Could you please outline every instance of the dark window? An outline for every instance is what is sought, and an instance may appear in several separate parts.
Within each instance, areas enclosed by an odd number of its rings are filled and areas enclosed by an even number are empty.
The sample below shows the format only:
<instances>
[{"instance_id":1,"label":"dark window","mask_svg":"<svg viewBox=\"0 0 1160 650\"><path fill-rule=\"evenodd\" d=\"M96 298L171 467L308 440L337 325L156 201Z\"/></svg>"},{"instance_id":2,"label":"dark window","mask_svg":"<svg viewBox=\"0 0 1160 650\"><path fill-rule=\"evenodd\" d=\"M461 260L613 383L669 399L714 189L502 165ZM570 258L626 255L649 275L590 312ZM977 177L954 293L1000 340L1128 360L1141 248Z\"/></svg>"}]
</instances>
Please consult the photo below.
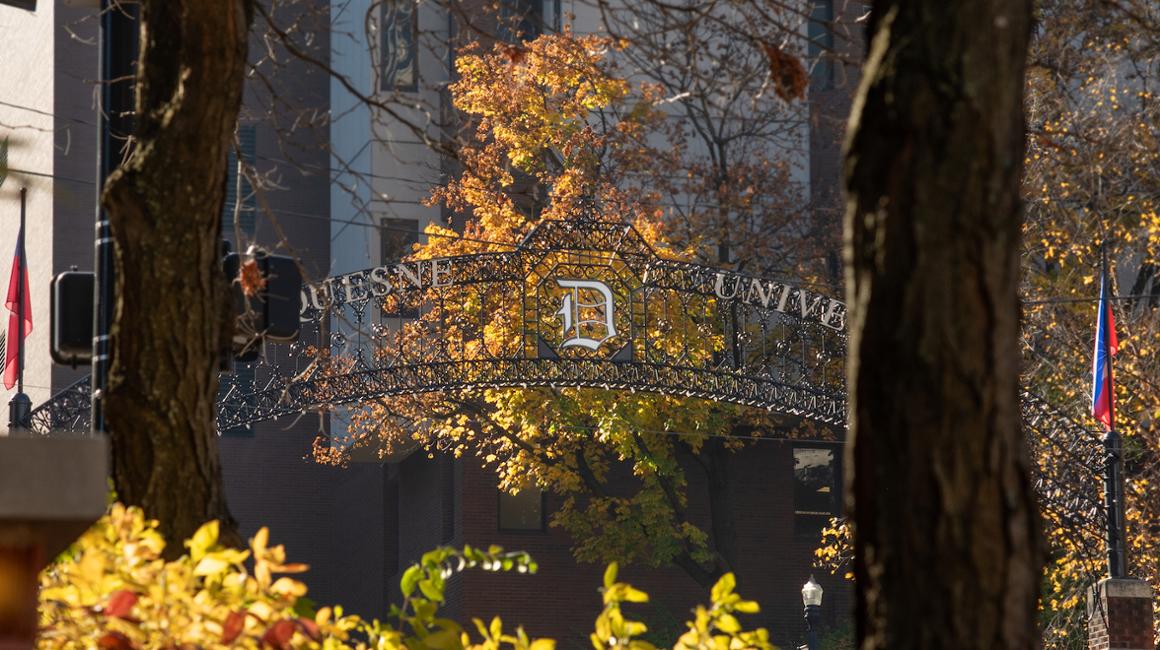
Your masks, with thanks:
<instances>
[{"instance_id":1,"label":"dark window","mask_svg":"<svg viewBox=\"0 0 1160 650\"><path fill-rule=\"evenodd\" d=\"M808 24L808 58L812 65L811 81L816 87L824 89L831 87L833 82L833 58L832 54L834 45L833 30L834 13L833 8L833 0L813 0L813 6Z\"/></svg>"},{"instance_id":2,"label":"dark window","mask_svg":"<svg viewBox=\"0 0 1160 650\"><path fill-rule=\"evenodd\" d=\"M418 87L417 52L418 17L416 0L385 0L382 4L382 87L388 90L417 91Z\"/></svg>"},{"instance_id":3,"label":"dark window","mask_svg":"<svg viewBox=\"0 0 1160 650\"><path fill-rule=\"evenodd\" d=\"M514 494L500 491L499 495L498 516L500 530L523 531L544 531L544 494L542 490L532 487L527 487Z\"/></svg>"},{"instance_id":4,"label":"dark window","mask_svg":"<svg viewBox=\"0 0 1160 650\"><path fill-rule=\"evenodd\" d=\"M419 240L419 221L415 219L386 218L381 221L380 233L381 249L381 259L383 264L390 264L399 261L413 253L414 246ZM391 297L384 301L384 315L389 317L416 318L419 314L418 304L398 304L407 301ZM405 292L399 292L400 297L406 295L413 299L419 297Z\"/></svg>"},{"instance_id":5,"label":"dark window","mask_svg":"<svg viewBox=\"0 0 1160 650\"><path fill-rule=\"evenodd\" d=\"M499 26L494 37L509 43L515 43L521 41L530 41L544 32L544 11L546 3L544 0L500 0Z\"/></svg>"},{"instance_id":6,"label":"dark window","mask_svg":"<svg viewBox=\"0 0 1160 650\"><path fill-rule=\"evenodd\" d=\"M35 11L36 7L36 0L0 0L0 5L8 5L14 7L31 11Z\"/></svg>"},{"instance_id":7,"label":"dark window","mask_svg":"<svg viewBox=\"0 0 1160 650\"><path fill-rule=\"evenodd\" d=\"M813 516L833 516L837 511L836 506L838 502L836 450L832 448L798 447L793 449L795 486L794 502L795 514Z\"/></svg>"},{"instance_id":8,"label":"dark window","mask_svg":"<svg viewBox=\"0 0 1160 650\"><path fill-rule=\"evenodd\" d=\"M238 227L245 238L252 239L256 229L256 202L253 190L238 163L238 153L240 149L242 161L246 167L252 168L255 162L256 140L256 130L254 125L238 125L238 146L229 148L228 156L225 200L222 213L223 225L223 237L231 242L238 251L241 247L239 242L234 241L234 215L240 199L241 206L238 210Z\"/></svg>"},{"instance_id":9,"label":"dark window","mask_svg":"<svg viewBox=\"0 0 1160 650\"><path fill-rule=\"evenodd\" d=\"M228 154L225 199L222 212L222 237L232 244L234 250L238 251L254 238L256 226L256 202L252 188L238 163L239 150L244 165L252 168L255 162L256 140L256 130L254 125L238 125L238 146L229 148ZM253 383L255 378L254 364L235 363L234 382L237 390L247 393L254 391ZM253 427L240 426L221 432L223 436L239 437L254 436ZM235 208L237 208L238 229L244 241L240 243L235 240ZM223 385L218 394L222 394L228 388Z\"/></svg>"},{"instance_id":10,"label":"dark window","mask_svg":"<svg viewBox=\"0 0 1160 650\"><path fill-rule=\"evenodd\" d=\"M383 263L397 262L413 253L413 246L419 242L419 221L415 219L386 218L381 221L381 258Z\"/></svg>"}]
</instances>

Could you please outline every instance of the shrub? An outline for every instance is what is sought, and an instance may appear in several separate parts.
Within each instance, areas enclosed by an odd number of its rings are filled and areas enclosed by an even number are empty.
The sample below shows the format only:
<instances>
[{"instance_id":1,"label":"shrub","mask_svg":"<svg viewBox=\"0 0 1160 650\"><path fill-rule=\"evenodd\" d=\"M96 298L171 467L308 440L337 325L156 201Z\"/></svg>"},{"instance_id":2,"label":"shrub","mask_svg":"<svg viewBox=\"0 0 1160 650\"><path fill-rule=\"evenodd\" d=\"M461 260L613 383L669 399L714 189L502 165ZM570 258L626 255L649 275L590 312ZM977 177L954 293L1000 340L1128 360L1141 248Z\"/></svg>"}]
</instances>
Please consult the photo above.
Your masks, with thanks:
<instances>
[{"instance_id":1,"label":"shrub","mask_svg":"<svg viewBox=\"0 0 1160 650\"><path fill-rule=\"evenodd\" d=\"M509 633L498 616L488 623L472 620L477 640L457 622L439 616L446 580L459 571L471 568L535 573L537 566L528 554L491 549L441 547L427 553L401 576L402 604L391 608L387 622L365 621L336 607L312 608L305 584L288 576L305 571L307 566L287 562L283 546L271 546L265 527L251 540L249 550L228 549L219 543L217 522L208 522L186 544L188 553L170 562L160 556L165 544L154 521L147 520L139 509L114 504L108 513L41 575L39 647L44 649L101 648L123 650L142 648L250 648L348 650L475 650L554 650L555 640L529 638L520 627ZM744 648L771 650L766 629L744 631L735 614L756 613L759 605L734 593L734 576L726 573L712 590L710 606L699 606L674 647L679 650L733 650ZM647 594L617 580L617 565L611 564L604 575L603 607L590 638L595 649L653 650L655 646L638 638L648 631L644 623L628 618L621 605L648 602Z\"/></svg>"}]
</instances>

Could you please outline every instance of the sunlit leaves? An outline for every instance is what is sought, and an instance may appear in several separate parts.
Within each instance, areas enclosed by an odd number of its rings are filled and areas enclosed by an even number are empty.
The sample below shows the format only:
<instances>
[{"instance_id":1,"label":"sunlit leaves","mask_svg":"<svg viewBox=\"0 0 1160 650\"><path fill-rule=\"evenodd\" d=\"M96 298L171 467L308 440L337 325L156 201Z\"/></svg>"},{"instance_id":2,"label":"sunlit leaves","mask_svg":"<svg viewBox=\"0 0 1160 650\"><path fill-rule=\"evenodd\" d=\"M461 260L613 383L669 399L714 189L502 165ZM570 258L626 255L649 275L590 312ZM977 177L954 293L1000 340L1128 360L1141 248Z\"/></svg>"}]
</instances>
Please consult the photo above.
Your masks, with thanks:
<instances>
[{"instance_id":1,"label":"sunlit leaves","mask_svg":"<svg viewBox=\"0 0 1160 650\"><path fill-rule=\"evenodd\" d=\"M146 520L139 509L117 505L41 575L39 648L134 650L152 648L273 648L277 650L555 650L556 640L530 638L521 627L509 632L500 618L472 620L478 641L457 622L439 615L447 582L462 570L536 572L538 566L526 552L505 552L502 548L440 547L424 554L419 562L405 570L400 583L403 603L391 606L387 621L364 621L336 607L307 611L306 585L283 575L272 582L257 579L241 561L248 558L255 569L262 567L265 574L305 570L302 565L287 563L282 546L269 546L269 533L264 527L251 541L248 553L220 546L216 521L205 524L186 545L192 552L168 563L159 556L164 544L156 532L156 522ZM698 608L697 617L680 643L681 648L770 648L766 630L744 631L733 613L756 613L757 605L734 594L731 573L713 589L711 606ZM651 645L636 638L648 630L645 625L628 617L620 608L623 603L648 603L648 594L618 580L615 563L604 573L603 606L591 638L598 648L614 647L651 650ZM212 557L217 571L198 576L193 569Z\"/></svg>"},{"instance_id":2,"label":"sunlit leaves","mask_svg":"<svg viewBox=\"0 0 1160 650\"><path fill-rule=\"evenodd\" d=\"M341 641L360 624L357 618L333 616L328 608L304 617L295 607L306 591L305 585L284 575L273 582L257 580L256 574L296 572L305 567L285 564L282 546L268 547L265 528L255 537L248 552L220 546L218 522L205 523L186 544L189 553L171 562L160 558L165 544L152 521L146 520L139 509L114 504L109 512L41 575L39 647L64 649L98 647L132 649L193 646L207 648L245 647L304 648L347 648Z\"/></svg>"}]
</instances>

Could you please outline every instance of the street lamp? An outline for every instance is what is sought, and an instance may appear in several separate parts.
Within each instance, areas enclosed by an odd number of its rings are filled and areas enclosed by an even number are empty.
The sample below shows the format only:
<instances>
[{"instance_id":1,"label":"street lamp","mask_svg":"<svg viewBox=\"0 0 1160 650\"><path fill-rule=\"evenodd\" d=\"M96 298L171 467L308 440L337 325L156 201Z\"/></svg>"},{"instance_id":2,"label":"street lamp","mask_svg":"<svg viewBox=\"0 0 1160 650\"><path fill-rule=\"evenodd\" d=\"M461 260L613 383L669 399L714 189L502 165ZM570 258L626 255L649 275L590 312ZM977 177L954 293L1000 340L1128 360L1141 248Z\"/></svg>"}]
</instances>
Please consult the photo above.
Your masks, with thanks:
<instances>
[{"instance_id":1,"label":"street lamp","mask_svg":"<svg viewBox=\"0 0 1160 650\"><path fill-rule=\"evenodd\" d=\"M807 626L807 650L818 650L817 630L820 624L823 590L812 575L802 589L802 598L804 606L804 615Z\"/></svg>"}]
</instances>

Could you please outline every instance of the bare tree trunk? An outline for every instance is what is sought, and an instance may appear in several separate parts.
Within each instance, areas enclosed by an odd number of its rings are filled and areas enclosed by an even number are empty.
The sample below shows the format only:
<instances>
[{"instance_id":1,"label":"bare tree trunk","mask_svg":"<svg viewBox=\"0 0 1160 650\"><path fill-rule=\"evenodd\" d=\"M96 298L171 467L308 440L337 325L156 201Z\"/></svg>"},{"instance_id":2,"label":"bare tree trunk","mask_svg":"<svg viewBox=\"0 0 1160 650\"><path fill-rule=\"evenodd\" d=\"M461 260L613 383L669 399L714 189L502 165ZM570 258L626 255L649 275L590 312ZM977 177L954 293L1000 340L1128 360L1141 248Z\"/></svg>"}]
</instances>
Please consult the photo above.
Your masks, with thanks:
<instances>
[{"instance_id":1,"label":"bare tree trunk","mask_svg":"<svg viewBox=\"0 0 1160 650\"><path fill-rule=\"evenodd\" d=\"M222 483L214 421L218 358L229 329L227 287L220 265L220 223L227 159L240 106L247 52L247 36L253 9L250 0L143 0L141 8L141 57L138 65L135 149L130 159L110 177L102 202L109 212L116 251L116 306L111 335L112 361L106 408L111 433L114 486L121 502L142 506L148 516L158 519L172 555L181 552L181 542L207 520L221 519L226 540L237 542L235 524L228 511Z\"/></svg>"},{"instance_id":2,"label":"bare tree trunk","mask_svg":"<svg viewBox=\"0 0 1160 650\"><path fill-rule=\"evenodd\" d=\"M1024 153L1023 70L1031 23L1031 0L877 0L872 9L870 52L851 120L846 149L848 292L852 312L849 367L852 478L848 487L854 517L858 636L861 648L1038 648L1036 609L1041 563L1037 514L1030 485L1028 458L1020 432L1018 263L1021 210L1019 192Z\"/></svg>"}]
</instances>

